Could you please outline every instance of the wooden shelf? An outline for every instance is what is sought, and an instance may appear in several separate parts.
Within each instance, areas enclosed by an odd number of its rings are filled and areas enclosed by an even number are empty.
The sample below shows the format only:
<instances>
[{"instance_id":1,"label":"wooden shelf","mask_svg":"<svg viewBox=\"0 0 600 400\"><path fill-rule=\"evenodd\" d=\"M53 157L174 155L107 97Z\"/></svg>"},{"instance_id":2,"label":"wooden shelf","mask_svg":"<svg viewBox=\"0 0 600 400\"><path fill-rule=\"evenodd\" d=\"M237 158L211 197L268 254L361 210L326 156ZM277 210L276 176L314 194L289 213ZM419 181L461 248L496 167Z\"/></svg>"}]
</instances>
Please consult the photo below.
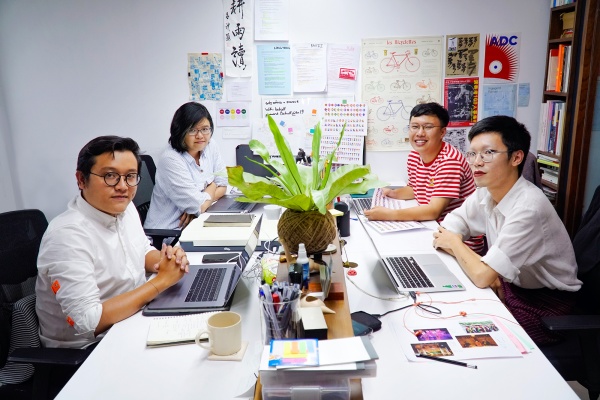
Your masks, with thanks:
<instances>
[{"instance_id":1,"label":"wooden shelf","mask_svg":"<svg viewBox=\"0 0 600 400\"><path fill-rule=\"evenodd\" d=\"M556 191L558 191L558 185L550 182L542 178L541 181L542 185L543 185Z\"/></svg>"}]
</instances>

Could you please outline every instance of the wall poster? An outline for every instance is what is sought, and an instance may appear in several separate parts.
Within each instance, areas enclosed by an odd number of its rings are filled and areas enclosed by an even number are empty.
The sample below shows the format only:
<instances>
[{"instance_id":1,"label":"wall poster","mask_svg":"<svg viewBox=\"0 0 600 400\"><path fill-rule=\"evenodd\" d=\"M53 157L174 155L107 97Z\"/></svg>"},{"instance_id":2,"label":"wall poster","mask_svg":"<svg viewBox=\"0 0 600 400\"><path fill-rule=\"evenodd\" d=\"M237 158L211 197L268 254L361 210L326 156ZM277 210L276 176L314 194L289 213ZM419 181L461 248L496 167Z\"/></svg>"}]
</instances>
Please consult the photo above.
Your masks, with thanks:
<instances>
[{"instance_id":1,"label":"wall poster","mask_svg":"<svg viewBox=\"0 0 600 400\"><path fill-rule=\"evenodd\" d=\"M445 74L447 77L454 76L473 76L477 75L479 68L479 58L480 34L463 34L461 35L447 35L446 40L446 63Z\"/></svg>"},{"instance_id":2,"label":"wall poster","mask_svg":"<svg viewBox=\"0 0 600 400\"><path fill-rule=\"evenodd\" d=\"M450 119L448 126L450 127L469 126L474 125L478 119L479 80L478 76L470 78L459 78L445 79L444 84L444 106L448 111Z\"/></svg>"},{"instance_id":3,"label":"wall poster","mask_svg":"<svg viewBox=\"0 0 600 400\"><path fill-rule=\"evenodd\" d=\"M362 101L368 105L368 132L366 140L367 151L394 151L411 149L409 142L407 128L411 109L418 103L441 102L443 36L430 37L363 39L361 52L362 62Z\"/></svg>"}]
</instances>

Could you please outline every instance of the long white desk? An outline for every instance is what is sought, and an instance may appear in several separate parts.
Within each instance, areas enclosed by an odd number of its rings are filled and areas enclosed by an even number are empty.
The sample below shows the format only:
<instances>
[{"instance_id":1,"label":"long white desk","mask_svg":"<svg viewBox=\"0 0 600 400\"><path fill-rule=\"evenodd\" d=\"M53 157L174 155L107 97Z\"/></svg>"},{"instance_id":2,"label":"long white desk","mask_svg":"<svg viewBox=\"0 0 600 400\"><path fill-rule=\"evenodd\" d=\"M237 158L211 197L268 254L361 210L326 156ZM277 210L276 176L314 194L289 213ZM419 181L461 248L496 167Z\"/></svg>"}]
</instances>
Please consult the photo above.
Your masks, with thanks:
<instances>
[{"instance_id":1,"label":"long white desk","mask_svg":"<svg viewBox=\"0 0 600 400\"><path fill-rule=\"evenodd\" d=\"M467 399L579 399L570 387L552 366L537 347L530 353L524 354L522 358L504 358L468 360L478 366L477 370L434 362L408 362L399 344L399 331L405 329L404 323L413 328L419 328L419 318L410 308L383 316L381 330L372 334L371 339L380 357L377 363L377 378L362 379L364 399L422 398ZM370 228L364 228L358 220L351 220L351 236L346 237L348 259L358 263L355 276L345 276L351 312L362 311L378 314L412 303L412 299L405 300L396 292L378 259L371 237L379 250L412 251L421 252L432 251L433 229L437 224L430 222L425 224L432 229L426 229L384 234L379 234ZM455 315L462 311L472 314L481 313L497 315L515 321L490 289L479 289L472 284L453 257L439 251L440 256L466 287L467 291L430 294L432 300L453 302L474 298L482 300L458 304L435 304L446 316ZM398 300L382 300L373 298L364 292L384 298L401 298ZM533 344L521 327L516 328ZM403 316L406 312L410 313L403 322Z\"/></svg>"},{"instance_id":2,"label":"long white desk","mask_svg":"<svg viewBox=\"0 0 600 400\"><path fill-rule=\"evenodd\" d=\"M60 393L57 399L220 399L251 398L261 350L259 317L255 281L243 278L237 289L232 310L243 314L243 338L250 343L243 362L223 362L207 360L208 352L193 344L151 349L146 348L145 343L150 320L139 313L115 325ZM362 379L363 399L432 398L455 399L577 399L576 395L537 348L521 358L489 359L476 359L477 370L434 362L408 362L399 345L398 332L404 328L403 310L382 317L382 329L372 334L371 339L379 355L377 377ZM363 310L372 313L380 313L411 303L398 295L378 261L378 256L369 236L360 222L352 219L351 232L346 249L349 259L359 263L356 277L345 277L351 311ZM370 231L379 249L431 251L432 230L424 229L383 235ZM466 292L430 294L434 300L457 301L472 298L497 300L492 291L479 289L472 284L452 257L440 254L444 261L468 288ZM503 305L495 301L479 301L453 305L438 305L446 315L453 315L463 310L470 314L481 312L513 319ZM200 261L201 253L190 253L190 262L195 263ZM395 300L375 299L364 292L387 298L399 298Z\"/></svg>"}]
</instances>

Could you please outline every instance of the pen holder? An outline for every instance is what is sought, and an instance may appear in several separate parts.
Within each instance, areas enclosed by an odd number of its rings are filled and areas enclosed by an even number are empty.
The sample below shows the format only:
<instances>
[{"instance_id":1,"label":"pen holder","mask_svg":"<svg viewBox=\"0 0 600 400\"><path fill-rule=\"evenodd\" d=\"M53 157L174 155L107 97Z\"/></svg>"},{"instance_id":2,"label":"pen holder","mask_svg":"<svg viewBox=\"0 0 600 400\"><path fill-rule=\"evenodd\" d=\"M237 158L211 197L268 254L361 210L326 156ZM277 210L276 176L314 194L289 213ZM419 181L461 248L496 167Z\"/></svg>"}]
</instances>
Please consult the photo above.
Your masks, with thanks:
<instances>
[{"instance_id":1,"label":"pen holder","mask_svg":"<svg viewBox=\"0 0 600 400\"><path fill-rule=\"evenodd\" d=\"M298 310L300 297L290 301L281 301L277 303L270 302L261 297L259 300L260 304L261 332L261 336L265 345L270 344L271 339L290 339L297 338L297 328L299 320L299 314Z\"/></svg>"}]
</instances>

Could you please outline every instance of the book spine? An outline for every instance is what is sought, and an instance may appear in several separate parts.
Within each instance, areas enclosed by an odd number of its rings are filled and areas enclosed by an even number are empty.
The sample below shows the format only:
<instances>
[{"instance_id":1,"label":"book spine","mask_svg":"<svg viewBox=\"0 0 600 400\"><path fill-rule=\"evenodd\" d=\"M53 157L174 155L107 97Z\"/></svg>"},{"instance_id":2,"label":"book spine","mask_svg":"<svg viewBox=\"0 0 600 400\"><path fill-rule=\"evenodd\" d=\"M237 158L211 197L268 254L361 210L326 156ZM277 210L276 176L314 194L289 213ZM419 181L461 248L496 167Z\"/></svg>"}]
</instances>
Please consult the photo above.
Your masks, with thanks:
<instances>
[{"instance_id":1,"label":"book spine","mask_svg":"<svg viewBox=\"0 0 600 400\"><path fill-rule=\"evenodd\" d=\"M558 50L558 54L556 71L555 78L555 89L557 92L561 92L562 86L563 69L564 63L564 52L565 46L564 44L560 44Z\"/></svg>"}]
</instances>

